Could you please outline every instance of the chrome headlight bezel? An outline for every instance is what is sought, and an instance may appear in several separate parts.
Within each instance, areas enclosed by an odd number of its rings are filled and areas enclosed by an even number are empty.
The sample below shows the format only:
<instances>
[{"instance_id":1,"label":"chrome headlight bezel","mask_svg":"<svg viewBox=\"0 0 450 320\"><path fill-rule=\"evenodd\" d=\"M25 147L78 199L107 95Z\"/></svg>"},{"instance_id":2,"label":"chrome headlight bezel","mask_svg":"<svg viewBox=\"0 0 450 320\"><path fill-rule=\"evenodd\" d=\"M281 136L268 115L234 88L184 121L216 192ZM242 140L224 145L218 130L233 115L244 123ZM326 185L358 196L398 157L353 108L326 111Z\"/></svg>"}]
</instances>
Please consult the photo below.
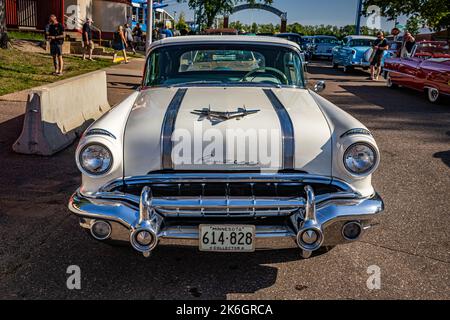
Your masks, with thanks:
<instances>
[{"instance_id":1,"label":"chrome headlight bezel","mask_svg":"<svg viewBox=\"0 0 450 320\"><path fill-rule=\"evenodd\" d=\"M365 142L357 142L352 144L345 150L345 151L343 155L343 159L342 159L344 167L350 175L360 178L362 177L366 177L373 173L376 169L379 162L379 156L376 146L375 148L372 144ZM357 146L362 146L367 147L371 151L373 155L373 159L371 164L368 168L363 171L353 171L348 165L346 160L347 160L348 155L352 149L356 147Z\"/></svg>"},{"instance_id":2,"label":"chrome headlight bezel","mask_svg":"<svg viewBox=\"0 0 450 320\"><path fill-rule=\"evenodd\" d=\"M106 174L112 169L114 161L113 154L109 148L102 143L96 142L92 142L94 143L89 143L84 146L83 147L80 151L78 156L78 160L79 166L82 171L83 172L90 176L102 176ZM110 160L107 166L100 171L95 172L86 167L83 157L84 154L88 148L95 147L93 146L103 148L106 153L109 154L109 158Z\"/></svg>"}]
</instances>

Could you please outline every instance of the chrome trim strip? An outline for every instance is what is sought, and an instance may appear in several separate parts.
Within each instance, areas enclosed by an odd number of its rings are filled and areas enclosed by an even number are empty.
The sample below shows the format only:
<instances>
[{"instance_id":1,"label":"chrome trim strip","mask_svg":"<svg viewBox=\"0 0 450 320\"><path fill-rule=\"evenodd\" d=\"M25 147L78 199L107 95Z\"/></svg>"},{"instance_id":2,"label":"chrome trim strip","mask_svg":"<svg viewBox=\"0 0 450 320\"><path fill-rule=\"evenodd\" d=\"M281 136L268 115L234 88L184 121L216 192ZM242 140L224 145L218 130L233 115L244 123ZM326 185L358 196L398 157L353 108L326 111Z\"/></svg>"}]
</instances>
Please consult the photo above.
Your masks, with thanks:
<instances>
[{"instance_id":1,"label":"chrome trim strip","mask_svg":"<svg viewBox=\"0 0 450 320\"><path fill-rule=\"evenodd\" d=\"M162 169L172 169L174 168L172 160L172 150L173 146L172 139L172 135L175 129L175 124L179 109L186 94L187 90L184 88L177 91L169 105L166 111L162 126L161 140L162 154Z\"/></svg>"},{"instance_id":2,"label":"chrome trim strip","mask_svg":"<svg viewBox=\"0 0 450 320\"><path fill-rule=\"evenodd\" d=\"M388 69L384 69L385 72L399 74L397 75L405 76L411 78L417 78L413 75L407 74L402 72Z\"/></svg>"},{"instance_id":3,"label":"chrome trim strip","mask_svg":"<svg viewBox=\"0 0 450 320\"><path fill-rule=\"evenodd\" d=\"M365 135L372 136L371 132L369 130L362 128L357 128L349 130L340 136L340 138L347 137L345 136L358 135Z\"/></svg>"},{"instance_id":4,"label":"chrome trim strip","mask_svg":"<svg viewBox=\"0 0 450 320\"><path fill-rule=\"evenodd\" d=\"M100 189L99 193L110 192L124 185L135 185L151 183L159 184L170 183L221 183L226 184L227 182L232 183L286 183L321 184L334 186L346 192L357 194L353 187L344 181L339 179L322 176L303 173L280 173L274 174L252 173L210 173L201 172L197 173L160 173L141 176L127 177L114 180L109 183ZM95 197L96 193L88 195Z\"/></svg>"},{"instance_id":5,"label":"chrome trim strip","mask_svg":"<svg viewBox=\"0 0 450 320\"><path fill-rule=\"evenodd\" d=\"M287 170L291 170L295 168L295 150L294 131L294 127L291 119L289 114L284 106L272 90L268 89L263 90L267 96L276 112L279 119L280 124L282 132L282 136L283 164L283 169Z\"/></svg>"},{"instance_id":6,"label":"chrome trim strip","mask_svg":"<svg viewBox=\"0 0 450 320\"><path fill-rule=\"evenodd\" d=\"M91 129L85 133L85 136L99 135L108 136L114 139L116 139L116 138L113 134L106 130L97 128L93 128L95 129Z\"/></svg>"},{"instance_id":7,"label":"chrome trim strip","mask_svg":"<svg viewBox=\"0 0 450 320\"><path fill-rule=\"evenodd\" d=\"M198 216L197 211L188 210L191 208L218 208L212 204L223 204L226 198L212 198L208 199L194 198L183 198L171 197L166 199L159 198L160 201L153 199L155 207L157 207L157 211L163 214L194 214ZM256 216L266 213L276 212L279 215L294 211L293 204L304 207L305 203L303 198L295 199L277 199L280 201L285 201L283 205L275 205L272 199L265 199L269 202L264 202L254 199L246 199L245 201L252 204L243 209L251 207L260 208L266 209L273 208L277 210L259 211L255 212ZM138 208L140 199L139 196L116 192L111 193L105 192L101 192L92 197L85 197L91 199L116 201L132 207ZM316 196L316 202L318 207L326 205L329 201L338 200L344 200L359 199L358 194L347 192L336 192L338 193L325 194ZM229 205L235 205L236 209L242 208L238 205L244 202L237 199L227 198L230 200ZM206 207L202 206L200 203L209 205ZM204 215L209 214L205 210ZM270 202L272 205L267 206ZM198 205L194 206L195 202ZM234 212L237 214L240 212Z\"/></svg>"},{"instance_id":8,"label":"chrome trim strip","mask_svg":"<svg viewBox=\"0 0 450 320\"><path fill-rule=\"evenodd\" d=\"M177 226L175 227L168 227L161 231L159 235L161 238L170 239L199 239L199 231L198 227L194 226ZM255 238L276 238L295 237L296 234L293 229L287 226L255 226Z\"/></svg>"}]
</instances>

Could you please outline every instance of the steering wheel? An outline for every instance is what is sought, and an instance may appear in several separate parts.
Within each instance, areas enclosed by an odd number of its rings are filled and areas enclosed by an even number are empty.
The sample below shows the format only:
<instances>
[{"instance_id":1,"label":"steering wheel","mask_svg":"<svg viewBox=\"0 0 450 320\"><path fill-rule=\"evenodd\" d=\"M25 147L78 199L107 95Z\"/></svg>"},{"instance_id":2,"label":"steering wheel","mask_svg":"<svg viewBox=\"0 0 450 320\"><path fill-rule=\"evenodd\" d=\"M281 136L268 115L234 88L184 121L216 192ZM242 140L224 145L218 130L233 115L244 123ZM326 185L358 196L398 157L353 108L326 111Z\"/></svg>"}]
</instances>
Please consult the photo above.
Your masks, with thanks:
<instances>
[{"instance_id":1,"label":"steering wheel","mask_svg":"<svg viewBox=\"0 0 450 320\"><path fill-rule=\"evenodd\" d=\"M279 80L281 80L282 84L288 85L289 81L286 75L278 69L270 67L261 67L248 72L241 80L241 82L247 82L249 77L258 72L265 73L271 75L275 77ZM255 76L248 82L252 82L256 77L256 74Z\"/></svg>"}]
</instances>

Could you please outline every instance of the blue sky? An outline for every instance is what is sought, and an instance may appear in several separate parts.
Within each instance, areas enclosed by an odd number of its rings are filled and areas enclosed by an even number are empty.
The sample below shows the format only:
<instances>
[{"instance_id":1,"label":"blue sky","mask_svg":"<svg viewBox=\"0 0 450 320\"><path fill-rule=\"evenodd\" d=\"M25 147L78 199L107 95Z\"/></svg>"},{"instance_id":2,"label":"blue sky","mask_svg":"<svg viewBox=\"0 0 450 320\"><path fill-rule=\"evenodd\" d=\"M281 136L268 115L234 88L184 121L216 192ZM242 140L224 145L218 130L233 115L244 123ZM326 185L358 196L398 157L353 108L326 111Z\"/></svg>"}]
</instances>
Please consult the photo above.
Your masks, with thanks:
<instances>
[{"instance_id":1,"label":"blue sky","mask_svg":"<svg viewBox=\"0 0 450 320\"><path fill-rule=\"evenodd\" d=\"M273 6L283 11L288 12L288 23L298 22L305 25L313 25L328 24L341 26L355 23L357 0L318 0L314 1L308 0L274 0ZM230 18L231 21L239 21L243 23L249 24L254 22L259 23L280 23L279 18L271 13L260 10L248 10L232 15ZM171 4L166 10L172 14L176 11L178 16L179 12L184 12L189 20L193 18L193 14L189 9L186 4L179 4L174 0L165 0L163 1ZM389 29L393 27L394 23L382 19L382 29Z\"/></svg>"}]
</instances>

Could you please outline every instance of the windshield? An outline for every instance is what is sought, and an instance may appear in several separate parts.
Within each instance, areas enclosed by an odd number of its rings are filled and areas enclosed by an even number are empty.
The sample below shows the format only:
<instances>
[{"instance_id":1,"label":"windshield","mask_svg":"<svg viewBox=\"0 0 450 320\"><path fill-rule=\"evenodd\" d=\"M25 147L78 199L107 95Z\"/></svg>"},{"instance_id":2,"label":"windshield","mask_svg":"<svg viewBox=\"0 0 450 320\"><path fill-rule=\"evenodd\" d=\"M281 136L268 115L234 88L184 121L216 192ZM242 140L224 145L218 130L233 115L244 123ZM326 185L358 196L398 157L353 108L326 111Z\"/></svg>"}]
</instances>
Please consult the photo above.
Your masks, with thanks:
<instances>
[{"instance_id":1,"label":"windshield","mask_svg":"<svg viewBox=\"0 0 450 320\"><path fill-rule=\"evenodd\" d=\"M255 85L283 85L304 87L303 63L296 50L278 46L218 44L210 45L191 45L169 46L152 51L148 58L144 84L148 86L170 86L200 83Z\"/></svg>"},{"instance_id":2,"label":"windshield","mask_svg":"<svg viewBox=\"0 0 450 320\"><path fill-rule=\"evenodd\" d=\"M374 40L370 39L353 39L349 41L349 46L354 47L371 47L373 43Z\"/></svg>"},{"instance_id":3,"label":"windshield","mask_svg":"<svg viewBox=\"0 0 450 320\"><path fill-rule=\"evenodd\" d=\"M417 47L415 55L416 57L443 58L450 58L450 53L449 44L445 42L437 42L433 43L429 42L431 43L420 43Z\"/></svg>"},{"instance_id":4,"label":"windshield","mask_svg":"<svg viewBox=\"0 0 450 320\"><path fill-rule=\"evenodd\" d=\"M319 38L315 38L314 42L317 44L338 44L338 42L339 42L337 38L332 38L326 37L322 38L318 37Z\"/></svg>"},{"instance_id":5,"label":"windshield","mask_svg":"<svg viewBox=\"0 0 450 320\"><path fill-rule=\"evenodd\" d=\"M312 38L303 37L300 39L301 43L302 44L308 44L312 42Z\"/></svg>"}]
</instances>

